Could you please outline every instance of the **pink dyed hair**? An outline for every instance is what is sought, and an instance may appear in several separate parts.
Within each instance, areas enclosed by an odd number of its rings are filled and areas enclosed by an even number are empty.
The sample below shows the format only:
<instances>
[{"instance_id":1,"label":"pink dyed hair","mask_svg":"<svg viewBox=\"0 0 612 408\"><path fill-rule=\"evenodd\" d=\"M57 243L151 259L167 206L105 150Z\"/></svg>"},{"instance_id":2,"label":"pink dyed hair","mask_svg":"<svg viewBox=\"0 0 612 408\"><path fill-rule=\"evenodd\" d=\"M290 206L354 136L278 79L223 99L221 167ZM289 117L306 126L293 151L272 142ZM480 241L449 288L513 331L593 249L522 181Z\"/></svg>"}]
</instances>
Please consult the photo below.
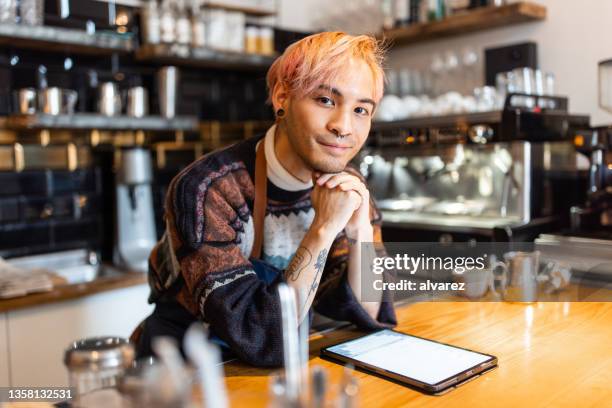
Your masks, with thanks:
<instances>
[{"instance_id":1,"label":"pink dyed hair","mask_svg":"<svg viewBox=\"0 0 612 408\"><path fill-rule=\"evenodd\" d=\"M270 102L276 85L280 83L284 84L292 95L301 96L308 94L321 84L332 85L334 77L345 67L348 60L354 58L364 61L372 71L375 86L374 93L374 100L379 101L383 94L385 76L382 65L384 58L384 46L373 37L366 35L353 36L342 32L323 32L308 36L292 44L274 62L269 69L267 75L267 84L269 95L268 102Z\"/></svg>"}]
</instances>

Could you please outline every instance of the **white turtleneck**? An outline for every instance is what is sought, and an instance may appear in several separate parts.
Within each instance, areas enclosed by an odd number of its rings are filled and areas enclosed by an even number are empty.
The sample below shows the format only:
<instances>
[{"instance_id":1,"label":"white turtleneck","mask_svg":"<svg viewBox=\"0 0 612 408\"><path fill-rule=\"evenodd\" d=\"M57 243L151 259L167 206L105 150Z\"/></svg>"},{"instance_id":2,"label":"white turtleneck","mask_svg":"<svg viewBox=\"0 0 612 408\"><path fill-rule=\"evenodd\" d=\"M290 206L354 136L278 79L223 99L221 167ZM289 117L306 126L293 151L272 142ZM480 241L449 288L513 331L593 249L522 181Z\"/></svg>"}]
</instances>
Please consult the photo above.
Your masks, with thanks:
<instances>
[{"instance_id":1,"label":"white turtleneck","mask_svg":"<svg viewBox=\"0 0 612 408\"><path fill-rule=\"evenodd\" d=\"M312 180L308 180L308 182L301 181L286 170L279 161L276 155L274 147L276 128L276 123L268 129L264 138L264 144L267 166L267 177L273 184L282 189L288 191L298 191L307 189L313 186Z\"/></svg>"}]
</instances>

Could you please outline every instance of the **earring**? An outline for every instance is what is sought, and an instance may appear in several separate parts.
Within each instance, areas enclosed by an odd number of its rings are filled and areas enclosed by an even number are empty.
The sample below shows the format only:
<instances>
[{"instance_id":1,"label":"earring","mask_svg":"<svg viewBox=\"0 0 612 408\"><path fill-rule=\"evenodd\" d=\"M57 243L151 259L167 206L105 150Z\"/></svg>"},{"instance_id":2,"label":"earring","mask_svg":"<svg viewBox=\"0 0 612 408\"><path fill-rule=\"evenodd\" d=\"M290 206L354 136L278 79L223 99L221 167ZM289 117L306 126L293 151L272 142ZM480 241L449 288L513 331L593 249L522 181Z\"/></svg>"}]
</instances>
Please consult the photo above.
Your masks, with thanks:
<instances>
[{"instance_id":1,"label":"earring","mask_svg":"<svg viewBox=\"0 0 612 408\"><path fill-rule=\"evenodd\" d=\"M285 113L284 109L280 108L276 111L277 117L283 117Z\"/></svg>"}]
</instances>

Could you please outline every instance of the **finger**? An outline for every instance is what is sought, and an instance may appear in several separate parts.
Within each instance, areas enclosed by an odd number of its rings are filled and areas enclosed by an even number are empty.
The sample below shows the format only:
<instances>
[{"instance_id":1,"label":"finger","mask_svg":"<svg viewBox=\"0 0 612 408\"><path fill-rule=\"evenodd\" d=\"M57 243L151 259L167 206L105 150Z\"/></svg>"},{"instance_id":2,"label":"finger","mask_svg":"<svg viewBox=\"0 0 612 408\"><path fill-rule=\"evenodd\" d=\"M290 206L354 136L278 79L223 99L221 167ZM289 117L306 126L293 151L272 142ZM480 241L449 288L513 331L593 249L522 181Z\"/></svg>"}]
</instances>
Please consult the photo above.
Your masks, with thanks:
<instances>
[{"instance_id":1,"label":"finger","mask_svg":"<svg viewBox=\"0 0 612 408\"><path fill-rule=\"evenodd\" d=\"M350 190L349 193L349 197L348 201L354 203L354 207L353 209L354 211L358 210L361 206L363 200L361 196L356 192L354 190Z\"/></svg>"},{"instance_id":2,"label":"finger","mask_svg":"<svg viewBox=\"0 0 612 408\"><path fill-rule=\"evenodd\" d=\"M325 186L329 188L334 188L340 184L345 182L354 180L355 181L360 182L360 180L356 177L352 175L345 173L343 173L333 177L325 183Z\"/></svg>"},{"instance_id":3,"label":"finger","mask_svg":"<svg viewBox=\"0 0 612 408\"><path fill-rule=\"evenodd\" d=\"M324 173L326 174L321 174L317 179L317 184L321 186L325 184L330 178L336 175L335 173Z\"/></svg>"},{"instance_id":4,"label":"finger","mask_svg":"<svg viewBox=\"0 0 612 408\"><path fill-rule=\"evenodd\" d=\"M338 188L345 192L348 191L353 191L360 195L361 199L365 201L369 201L369 193L367 189L363 183L359 183L347 182L338 186Z\"/></svg>"}]
</instances>

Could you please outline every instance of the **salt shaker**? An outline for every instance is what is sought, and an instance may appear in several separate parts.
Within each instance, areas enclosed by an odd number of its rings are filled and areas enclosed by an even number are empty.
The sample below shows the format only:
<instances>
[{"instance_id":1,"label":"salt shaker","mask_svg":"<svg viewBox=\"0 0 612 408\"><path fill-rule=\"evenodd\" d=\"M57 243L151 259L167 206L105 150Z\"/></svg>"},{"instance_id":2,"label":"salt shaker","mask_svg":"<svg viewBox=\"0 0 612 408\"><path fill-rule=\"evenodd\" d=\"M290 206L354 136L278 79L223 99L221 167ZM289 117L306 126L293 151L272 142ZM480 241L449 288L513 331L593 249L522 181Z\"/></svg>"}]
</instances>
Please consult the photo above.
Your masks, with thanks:
<instances>
[{"instance_id":1,"label":"salt shaker","mask_svg":"<svg viewBox=\"0 0 612 408\"><path fill-rule=\"evenodd\" d=\"M74 388L76 403L78 407L79 398L88 393L105 388L115 387L126 369L131 366L134 360L134 348L126 339L118 337L92 337L73 342L65 351L64 362L68 370L70 387Z\"/></svg>"}]
</instances>

